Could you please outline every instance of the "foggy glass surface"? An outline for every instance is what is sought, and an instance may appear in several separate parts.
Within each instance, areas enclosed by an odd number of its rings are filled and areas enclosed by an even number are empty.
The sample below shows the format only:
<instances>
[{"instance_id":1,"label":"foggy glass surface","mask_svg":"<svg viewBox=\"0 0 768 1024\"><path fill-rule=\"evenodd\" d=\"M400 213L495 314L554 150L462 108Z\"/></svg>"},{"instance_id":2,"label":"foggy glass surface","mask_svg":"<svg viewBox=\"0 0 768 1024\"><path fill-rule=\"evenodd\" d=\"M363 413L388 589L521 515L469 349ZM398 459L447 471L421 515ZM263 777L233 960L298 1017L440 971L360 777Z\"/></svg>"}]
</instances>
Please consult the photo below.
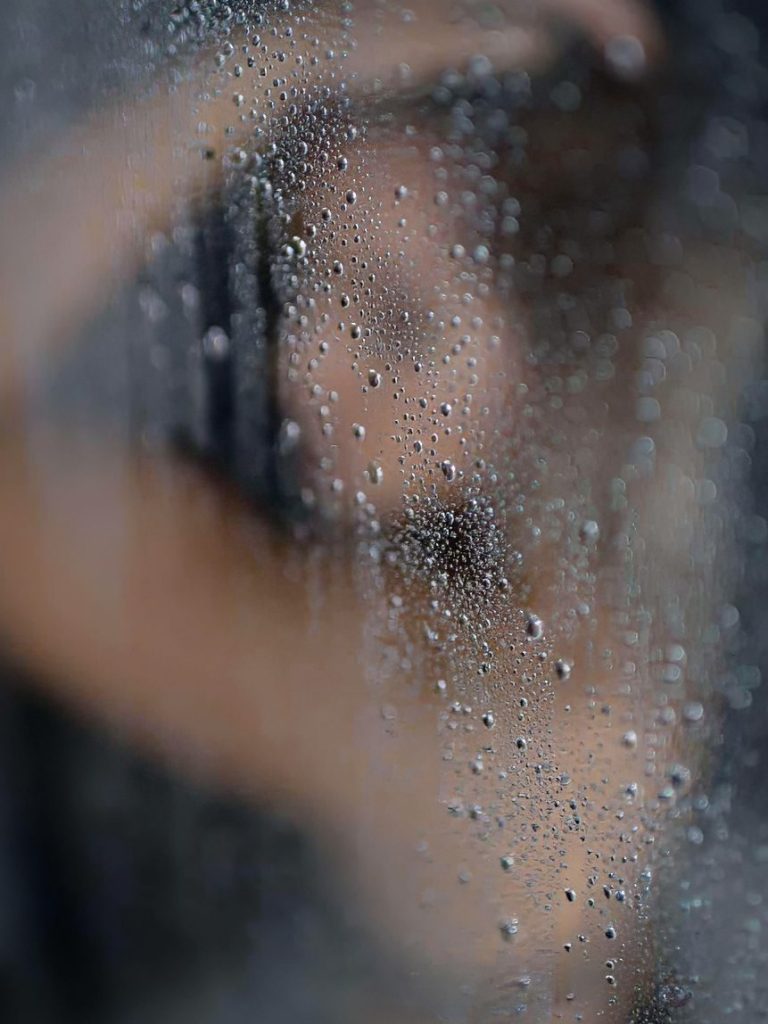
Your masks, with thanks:
<instances>
[{"instance_id":1,"label":"foggy glass surface","mask_svg":"<svg viewBox=\"0 0 768 1024\"><path fill-rule=\"evenodd\" d=\"M491 1022L495 1020L722 1023L766 1018L765 749L766 415L766 13L746 3L632 3L627 0L350 0L260 3L22 0L8 11L2 54L0 185L0 631L4 677L0 863L0 965L4 1019L26 1021Z\"/></svg>"}]
</instances>

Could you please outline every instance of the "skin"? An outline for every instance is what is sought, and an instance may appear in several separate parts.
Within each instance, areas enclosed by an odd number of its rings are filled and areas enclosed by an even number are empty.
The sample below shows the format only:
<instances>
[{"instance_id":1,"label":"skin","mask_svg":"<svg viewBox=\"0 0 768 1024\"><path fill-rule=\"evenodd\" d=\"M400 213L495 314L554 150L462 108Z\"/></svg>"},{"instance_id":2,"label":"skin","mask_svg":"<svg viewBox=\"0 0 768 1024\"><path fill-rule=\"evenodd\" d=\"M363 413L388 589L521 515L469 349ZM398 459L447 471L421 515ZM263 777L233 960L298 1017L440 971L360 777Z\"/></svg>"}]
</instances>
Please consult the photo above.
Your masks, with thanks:
<instances>
[{"instance_id":1,"label":"skin","mask_svg":"<svg viewBox=\"0 0 768 1024\"><path fill-rule=\"evenodd\" d=\"M217 172L196 156L200 144L225 151L250 130L232 111L232 82L192 80L96 118L39 163L33 182L12 173L0 191L0 219L11 226L0 243L0 278L11 283L2 314L4 403L8 410L0 443L0 536L5 538L0 586L0 629L6 650L51 697L123 735L192 776L210 778L305 822L324 843L351 906L359 904L385 946L433 973L435 990L479 1021L510 979L534 977L533 1020L625 1019L651 957L632 902L604 904L602 884L633 893L644 863L642 796L627 801L622 786L641 776L649 754L641 725L656 713L642 670L654 638L642 636L631 656L642 669L631 687L622 684L623 636L611 594L610 553L583 554L594 575L589 623L572 626L584 584L569 578L559 541L543 538L529 570L497 604L484 639L496 659L492 681L479 679L480 649L465 637L462 655L425 643L423 626L434 624L427 589L383 568L378 592L338 536L327 538L329 558L296 546L258 520L235 493L168 455L127 452L107 438L54 424L31 398L37 380L119 281L141 267L150 234L171 224L178 196L201 196ZM279 376L283 408L301 426L307 447L303 481L327 494L328 472L316 468L325 453L345 486L336 511L342 522L355 521L347 495L364 487L383 523L397 516L408 477L426 479L446 503L455 492L402 438L402 410L387 387L363 390L369 368L386 374L383 356L357 360L333 340L342 280L311 310L304 325L287 316L300 370L282 364ZM355 182L358 218L376 223L366 251L383 262L372 304L382 306L390 292L405 296L423 341L427 311L438 307L443 321L464 314L460 294L445 289L457 272L448 250L467 227L452 211L434 214L428 134L413 142L372 133L349 148L350 169L337 183ZM415 28L385 14L360 19L346 74L361 101L397 80L389 53L412 68L409 88L480 51L510 67L545 67L554 46L541 21L493 31L447 23L434 3L415 4ZM492 347L484 327L449 371L435 377L430 402L460 404L468 389L478 396L461 425L472 452L493 461L524 431L527 402L519 385L537 387L514 325L529 314L489 291L472 310L486 324L503 323L503 345ZM644 6L616 1L550 0L541 12L584 30L600 48L619 34L641 38L650 63L662 56L658 31ZM697 268L696 318L722 332L744 306L739 267L709 251L691 256ZM664 521L692 524L699 513L688 489L657 494L630 480L629 502L646 530ZM612 466L628 423L626 390L608 386L591 391L593 428L609 432L603 455ZM662 456L695 478L703 457L691 443L690 421L671 417ZM667 584L653 572L664 558L685 575L680 532L666 525L647 567L649 606ZM326 201L333 168L311 180L294 214L308 220ZM318 402L306 398L309 381L339 393L331 414L332 442L319 430ZM573 466L555 459L541 501L574 488ZM693 314L656 295L649 281L642 320ZM538 644L529 639L522 605L558 627ZM347 258L328 231L314 245L321 268ZM409 663L394 670L385 662L388 628L409 650ZM703 359L686 385L716 396L713 368ZM439 457L462 465L461 432L440 440ZM537 698L520 721L522 671L534 673ZM570 791L536 772L544 760L574 780ZM551 667L556 656L576 666L569 679L556 682ZM681 746L672 730L657 755L661 767ZM329 40L339 31L332 12L312 31ZM406 395L418 395L422 386L411 368L400 379ZM307 376L306 365L324 339L330 352ZM484 734L479 712L492 703L497 724ZM367 473L372 460L384 470L374 496ZM505 942L498 926L515 917L519 935ZM448 329L438 332L435 359L455 340ZM569 830L571 797L576 799L583 827ZM629 379L638 357L631 348L619 373ZM491 737L483 772L468 769ZM390 627L393 595L406 601L403 613ZM66 261L50 245L51 237L69 240ZM516 523L504 522L506 543L517 544ZM523 728L531 740L522 754L513 742ZM594 470L595 490L605 492L608 475ZM354 423L366 424L365 441L352 441ZM634 746L619 741L629 728L642 737ZM414 1011L421 1020L436 1019L433 1005ZM447 679L448 697L435 692L431 680ZM448 710L454 698L474 710L469 714ZM408 198L394 203L395 187L408 184ZM522 654L522 669L509 651L510 637ZM492 824L499 813L511 823L505 832ZM528 816L538 819L540 835L527 830ZM589 907L591 877L600 905ZM514 871L499 865L514 850ZM253 105L267 103L254 84Z\"/></svg>"}]
</instances>

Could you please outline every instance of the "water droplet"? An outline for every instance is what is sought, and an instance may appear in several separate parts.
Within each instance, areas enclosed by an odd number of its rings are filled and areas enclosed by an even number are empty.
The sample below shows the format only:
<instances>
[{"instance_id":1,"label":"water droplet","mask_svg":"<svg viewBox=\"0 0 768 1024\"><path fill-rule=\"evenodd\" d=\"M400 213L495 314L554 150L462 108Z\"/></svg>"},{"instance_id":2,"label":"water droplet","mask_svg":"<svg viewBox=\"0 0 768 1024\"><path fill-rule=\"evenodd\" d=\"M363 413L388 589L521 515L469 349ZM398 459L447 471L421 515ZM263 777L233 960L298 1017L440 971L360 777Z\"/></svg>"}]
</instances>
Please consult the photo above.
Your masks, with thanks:
<instances>
[{"instance_id":1,"label":"water droplet","mask_svg":"<svg viewBox=\"0 0 768 1024\"><path fill-rule=\"evenodd\" d=\"M541 619L536 615L530 615L527 620L526 627L526 632L531 639L538 640L542 638L544 634L544 625Z\"/></svg>"},{"instance_id":2,"label":"water droplet","mask_svg":"<svg viewBox=\"0 0 768 1024\"><path fill-rule=\"evenodd\" d=\"M206 333L202 340L203 353L206 358L215 361L222 361L228 358L230 351L230 339L224 330L217 326L212 326Z\"/></svg>"},{"instance_id":3,"label":"water droplet","mask_svg":"<svg viewBox=\"0 0 768 1024\"><path fill-rule=\"evenodd\" d=\"M720 419L713 416L703 418L699 424L696 439L699 447L713 449L722 447L726 443L728 436L728 429L725 423Z\"/></svg>"},{"instance_id":4,"label":"water droplet","mask_svg":"<svg viewBox=\"0 0 768 1024\"><path fill-rule=\"evenodd\" d=\"M586 544L593 544L598 540L600 532L599 524L594 519L587 519L581 524L580 531L581 540Z\"/></svg>"},{"instance_id":5,"label":"water droplet","mask_svg":"<svg viewBox=\"0 0 768 1024\"><path fill-rule=\"evenodd\" d=\"M300 440L301 434L301 429L298 423L290 419L285 419L281 425L279 441L279 448L281 453L285 454L295 449Z\"/></svg>"},{"instance_id":6,"label":"water droplet","mask_svg":"<svg viewBox=\"0 0 768 1024\"><path fill-rule=\"evenodd\" d=\"M630 35L617 35L608 41L604 51L605 59L612 72L618 77L628 81L635 81L644 74L646 67L646 54L642 43L637 37Z\"/></svg>"},{"instance_id":7,"label":"water droplet","mask_svg":"<svg viewBox=\"0 0 768 1024\"><path fill-rule=\"evenodd\" d=\"M683 709L683 717L685 721L692 723L698 722L704 717L704 707L699 701L693 701L686 704Z\"/></svg>"}]
</instances>

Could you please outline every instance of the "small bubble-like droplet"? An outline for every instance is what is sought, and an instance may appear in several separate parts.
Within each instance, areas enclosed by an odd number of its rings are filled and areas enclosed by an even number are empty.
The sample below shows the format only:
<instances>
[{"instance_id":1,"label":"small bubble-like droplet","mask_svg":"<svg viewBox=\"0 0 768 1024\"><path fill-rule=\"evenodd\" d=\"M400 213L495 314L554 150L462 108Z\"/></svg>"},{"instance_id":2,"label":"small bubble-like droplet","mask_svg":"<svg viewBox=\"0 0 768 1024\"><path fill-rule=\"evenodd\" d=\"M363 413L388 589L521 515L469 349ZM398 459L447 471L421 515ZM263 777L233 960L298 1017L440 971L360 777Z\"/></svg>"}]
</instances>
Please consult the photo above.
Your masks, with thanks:
<instances>
[{"instance_id":1,"label":"small bubble-like droplet","mask_svg":"<svg viewBox=\"0 0 768 1024\"><path fill-rule=\"evenodd\" d=\"M558 659L555 663L555 670L557 675L560 680L567 680L570 676L572 671L572 667L570 663L562 659Z\"/></svg>"},{"instance_id":2,"label":"small bubble-like droplet","mask_svg":"<svg viewBox=\"0 0 768 1024\"><path fill-rule=\"evenodd\" d=\"M372 484L378 485L382 483L384 475L382 466L377 462L373 461L369 463L367 470L367 474Z\"/></svg>"},{"instance_id":3,"label":"small bubble-like droplet","mask_svg":"<svg viewBox=\"0 0 768 1024\"><path fill-rule=\"evenodd\" d=\"M530 615L527 620L526 627L526 631L529 637L534 640L538 640L542 638L544 634L544 625L541 619L536 615Z\"/></svg>"}]
</instances>

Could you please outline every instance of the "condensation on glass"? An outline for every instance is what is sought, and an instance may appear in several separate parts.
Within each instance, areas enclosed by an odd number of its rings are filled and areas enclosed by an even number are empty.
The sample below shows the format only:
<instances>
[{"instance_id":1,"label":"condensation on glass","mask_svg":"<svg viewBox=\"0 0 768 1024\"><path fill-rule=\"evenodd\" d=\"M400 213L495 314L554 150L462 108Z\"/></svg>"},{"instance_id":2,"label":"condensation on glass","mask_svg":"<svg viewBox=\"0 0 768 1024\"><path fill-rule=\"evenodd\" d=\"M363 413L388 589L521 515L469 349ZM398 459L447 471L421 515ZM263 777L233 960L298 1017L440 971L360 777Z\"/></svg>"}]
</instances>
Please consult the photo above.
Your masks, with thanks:
<instances>
[{"instance_id":1,"label":"condensation on glass","mask_svg":"<svg viewBox=\"0 0 768 1024\"><path fill-rule=\"evenodd\" d=\"M765 511L766 105L765 14L749 4L478 0L109 3L15 5L4 45L0 267L3 289L0 623L8 688L2 958L10 979L9 1020L347 1021L760 1021L765 1012L764 661Z\"/></svg>"}]
</instances>

